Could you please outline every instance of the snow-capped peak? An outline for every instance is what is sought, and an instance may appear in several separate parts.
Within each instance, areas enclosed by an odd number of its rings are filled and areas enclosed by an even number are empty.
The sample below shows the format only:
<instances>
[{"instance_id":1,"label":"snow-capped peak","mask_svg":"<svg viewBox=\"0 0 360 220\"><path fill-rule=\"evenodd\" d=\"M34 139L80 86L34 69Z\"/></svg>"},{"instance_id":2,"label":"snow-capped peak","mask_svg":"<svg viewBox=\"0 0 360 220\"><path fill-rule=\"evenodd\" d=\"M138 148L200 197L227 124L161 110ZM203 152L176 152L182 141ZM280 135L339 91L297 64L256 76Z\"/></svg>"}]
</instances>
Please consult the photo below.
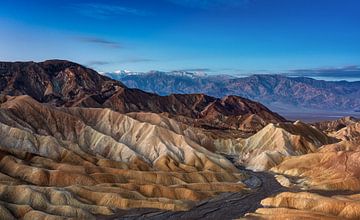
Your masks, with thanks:
<instances>
[{"instance_id":1,"label":"snow-capped peak","mask_svg":"<svg viewBox=\"0 0 360 220\"><path fill-rule=\"evenodd\" d=\"M136 75L139 73L128 70L115 70L115 71L110 74L117 75Z\"/></svg>"},{"instance_id":2,"label":"snow-capped peak","mask_svg":"<svg viewBox=\"0 0 360 220\"><path fill-rule=\"evenodd\" d=\"M203 72L199 71L192 72L184 71L173 71L168 73L169 75L184 76L192 78L200 77L204 77L208 75L207 74Z\"/></svg>"}]
</instances>

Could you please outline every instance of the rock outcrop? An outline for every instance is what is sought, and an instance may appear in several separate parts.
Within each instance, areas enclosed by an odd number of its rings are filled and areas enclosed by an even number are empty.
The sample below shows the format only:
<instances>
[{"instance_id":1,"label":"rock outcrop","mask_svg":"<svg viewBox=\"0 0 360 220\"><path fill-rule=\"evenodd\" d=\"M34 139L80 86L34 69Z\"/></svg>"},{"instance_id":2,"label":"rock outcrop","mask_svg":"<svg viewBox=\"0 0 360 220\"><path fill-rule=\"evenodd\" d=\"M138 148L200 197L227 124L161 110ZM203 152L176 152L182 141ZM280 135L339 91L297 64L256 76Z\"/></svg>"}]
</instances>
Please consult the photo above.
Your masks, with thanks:
<instances>
[{"instance_id":1,"label":"rock outcrop","mask_svg":"<svg viewBox=\"0 0 360 220\"><path fill-rule=\"evenodd\" d=\"M109 109L69 107L54 107L40 103L28 96L3 96L1 100L0 115L0 194L1 213L4 218L22 218L26 219L37 218L68 217L80 219L92 219L99 215L111 215L118 209L135 208L153 208L169 210L187 210L197 201L213 196L219 193L243 190L245 186L240 181L245 177L227 159L206 149L191 138L174 132L179 125L173 124L172 129L157 125L163 123L150 123L158 119L136 120L144 113L122 114ZM190 133L191 128L183 129Z\"/></svg>"},{"instance_id":2,"label":"rock outcrop","mask_svg":"<svg viewBox=\"0 0 360 220\"><path fill-rule=\"evenodd\" d=\"M285 176L293 180L292 184L303 189L339 190L351 190L360 191L360 177L359 173L360 169L359 165L360 163L359 159L360 153L358 146L356 146L357 149L346 151L341 151L344 149L335 149L328 150L327 147L318 152L300 156L288 158L279 165L271 169L271 171ZM328 146L332 148L334 146ZM352 149L355 146L351 146Z\"/></svg>"},{"instance_id":3,"label":"rock outcrop","mask_svg":"<svg viewBox=\"0 0 360 220\"><path fill-rule=\"evenodd\" d=\"M349 117L349 116L347 117L339 118L339 119L331 121L325 121L314 123L314 126L318 128L320 130L329 134L335 133L336 132L343 128L360 121L359 119L353 117Z\"/></svg>"},{"instance_id":4,"label":"rock outcrop","mask_svg":"<svg viewBox=\"0 0 360 220\"><path fill-rule=\"evenodd\" d=\"M240 139L236 142L234 141L227 145L233 147L229 150L231 154L239 155L239 160L238 162L253 170L267 170L276 165L281 163L283 159L289 156L302 155L317 151L318 148L325 144L335 143L337 140L328 136L317 129L304 123L298 121L293 123L288 123L270 124L265 127L254 135L246 139Z\"/></svg>"},{"instance_id":5,"label":"rock outcrop","mask_svg":"<svg viewBox=\"0 0 360 220\"><path fill-rule=\"evenodd\" d=\"M304 155L289 157L277 166L272 168L271 171L278 174L283 175L283 177L279 177L283 182L293 182L289 185L293 185L305 189L338 190L347 190L360 191L360 147L359 140L360 134L359 129L359 123L353 123L346 127L339 130L335 136L344 140L337 143L322 146L315 152ZM284 176L288 177L286 181Z\"/></svg>"},{"instance_id":6,"label":"rock outcrop","mask_svg":"<svg viewBox=\"0 0 360 220\"><path fill-rule=\"evenodd\" d=\"M288 188L290 192L284 192L265 199L261 201L262 208L257 209L254 213L250 213L245 216L246 219L360 219L360 196L358 193L360 189L360 151L358 126L358 122L354 122L332 133L339 138L344 139L336 143L325 145L314 152L308 154L288 157L278 165L271 169L279 183ZM337 127L336 123L326 123L332 127Z\"/></svg>"},{"instance_id":7,"label":"rock outcrop","mask_svg":"<svg viewBox=\"0 0 360 220\"><path fill-rule=\"evenodd\" d=\"M355 142L360 144L360 122L355 122L357 123L353 123L339 130L335 133L332 135L335 137L342 140L348 141Z\"/></svg>"},{"instance_id":8,"label":"rock outcrop","mask_svg":"<svg viewBox=\"0 0 360 220\"><path fill-rule=\"evenodd\" d=\"M285 192L272 197L262 200L261 204L266 208L257 209L255 213L245 215L245 219L285 219L312 219L316 220L323 219L360 219L360 195L358 194L343 196L334 196L328 197L322 196L312 193L305 193L307 192L297 193Z\"/></svg>"}]
</instances>

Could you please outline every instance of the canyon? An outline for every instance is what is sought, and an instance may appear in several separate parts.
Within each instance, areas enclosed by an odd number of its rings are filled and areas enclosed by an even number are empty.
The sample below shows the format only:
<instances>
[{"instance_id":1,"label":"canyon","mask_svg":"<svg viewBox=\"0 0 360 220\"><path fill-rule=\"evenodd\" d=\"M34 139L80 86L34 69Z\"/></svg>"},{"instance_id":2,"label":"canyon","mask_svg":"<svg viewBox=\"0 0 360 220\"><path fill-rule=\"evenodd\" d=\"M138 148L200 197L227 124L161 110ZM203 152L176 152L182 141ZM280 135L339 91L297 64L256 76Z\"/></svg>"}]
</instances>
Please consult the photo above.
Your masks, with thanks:
<instances>
[{"instance_id":1,"label":"canyon","mask_svg":"<svg viewBox=\"0 0 360 220\"><path fill-rule=\"evenodd\" d=\"M359 218L360 172L359 164L360 124L358 119L350 117L310 124L299 121L290 121L259 103L239 96L229 95L220 98L201 94L174 94L163 96L128 87L123 84L76 63L60 60L51 60L42 62L1 62L0 79L0 219L172 219L235 219L239 218L252 219L355 219Z\"/></svg>"}]
</instances>

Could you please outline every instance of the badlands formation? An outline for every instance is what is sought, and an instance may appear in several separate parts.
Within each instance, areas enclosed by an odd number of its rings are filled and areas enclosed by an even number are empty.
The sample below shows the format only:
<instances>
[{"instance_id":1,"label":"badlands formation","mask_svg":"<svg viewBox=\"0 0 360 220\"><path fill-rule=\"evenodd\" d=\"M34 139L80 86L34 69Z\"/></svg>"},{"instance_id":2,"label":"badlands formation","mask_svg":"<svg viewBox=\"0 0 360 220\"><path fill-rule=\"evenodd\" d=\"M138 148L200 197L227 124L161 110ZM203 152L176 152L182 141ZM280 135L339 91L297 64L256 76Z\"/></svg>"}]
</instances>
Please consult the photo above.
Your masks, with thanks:
<instances>
[{"instance_id":1,"label":"badlands formation","mask_svg":"<svg viewBox=\"0 0 360 220\"><path fill-rule=\"evenodd\" d=\"M129 116L107 109L75 108L55 108L40 103L28 96L3 96L0 111L1 146L0 177L1 185L0 196L3 218L18 218L31 219L60 216L91 219L99 215L110 215L115 213L117 209L136 208L153 208L169 210L186 210L195 202L223 192L243 191L245 185L240 182L245 178L230 162L220 155L212 153L189 138L157 125L137 120Z\"/></svg>"},{"instance_id":2,"label":"badlands formation","mask_svg":"<svg viewBox=\"0 0 360 220\"><path fill-rule=\"evenodd\" d=\"M256 209L255 213L250 213L245 216L249 219L360 219L360 143L359 139L360 135L360 128L358 120L354 120L346 126L336 130L333 125L339 122L339 120L330 124L330 135L338 138L342 141L336 143L322 146L316 152L303 155L289 157L277 166L273 167L270 171L274 173L279 182L284 186L294 190L293 192L284 192L265 199L261 201L263 208Z\"/></svg>"},{"instance_id":3,"label":"badlands formation","mask_svg":"<svg viewBox=\"0 0 360 220\"><path fill-rule=\"evenodd\" d=\"M288 158L278 165L272 168L271 171L280 175L279 178L288 184L297 186L304 189L327 190L360 191L360 138L360 122L355 122L331 134L335 137L341 140L340 142L324 145L315 152ZM298 177L291 180L285 176L292 177Z\"/></svg>"},{"instance_id":4,"label":"badlands formation","mask_svg":"<svg viewBox=\"0 0 360 220\"><path fill-rule=\"evenodd\" d=\"M110 219L119 218L160 219L212 219L216 218L285 219L356 219L360 218L360 155L360 122L353 118L346 118L331 122L323 122L310 125L299 121L290 122L259 103L236 96L227 96L221 99L199 94L161 96L135 89L131 89L92 70L72 62L55 60L38 63L31 62L1 63L0 83L0 219Z\"/></svg>"},{"instance_id":5,"label":"badlands formation","mask_svg":"<svg viewBox=\"0 0 360 220\"><path fill-rule=\"evenodd\" d=\"M283 161L284 157L307 154L314 152L323 145L336 142L336 139L329 137L317 129L299 121L293 123L269 124L261 130L249 138L240 140L238 144L239 147L234 150L239 156L239 162L246 165L250 169L260 171L267 170Z\"/></svg>"}]
</instances>

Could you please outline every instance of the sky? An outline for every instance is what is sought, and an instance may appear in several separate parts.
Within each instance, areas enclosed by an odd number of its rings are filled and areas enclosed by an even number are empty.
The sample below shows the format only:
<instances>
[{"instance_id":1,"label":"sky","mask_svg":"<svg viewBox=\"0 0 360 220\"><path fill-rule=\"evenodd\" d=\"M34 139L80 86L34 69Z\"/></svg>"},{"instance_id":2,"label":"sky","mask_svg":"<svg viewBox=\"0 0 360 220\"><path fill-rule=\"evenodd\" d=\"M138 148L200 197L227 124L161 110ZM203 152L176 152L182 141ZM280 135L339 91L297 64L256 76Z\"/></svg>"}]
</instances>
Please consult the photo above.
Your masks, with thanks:
<instances>
[{"instance_id":1,"label":"sky","mask_svg":"<svg viewBox=\"0 0 360 220\"><path fill-rule=\"evenodd\" d=\"M178 70L201 71L212 74L287 73L298 75L311 75L341 79L360 79L360 1L356 0L153 0L66 0L59 1L38 0L0 0L0 61L41 61L51 59L64 59L74 61L103 72L110 72L120 69L139 71L161 70L166 71Z\"/></svg>"}]
</instances>

